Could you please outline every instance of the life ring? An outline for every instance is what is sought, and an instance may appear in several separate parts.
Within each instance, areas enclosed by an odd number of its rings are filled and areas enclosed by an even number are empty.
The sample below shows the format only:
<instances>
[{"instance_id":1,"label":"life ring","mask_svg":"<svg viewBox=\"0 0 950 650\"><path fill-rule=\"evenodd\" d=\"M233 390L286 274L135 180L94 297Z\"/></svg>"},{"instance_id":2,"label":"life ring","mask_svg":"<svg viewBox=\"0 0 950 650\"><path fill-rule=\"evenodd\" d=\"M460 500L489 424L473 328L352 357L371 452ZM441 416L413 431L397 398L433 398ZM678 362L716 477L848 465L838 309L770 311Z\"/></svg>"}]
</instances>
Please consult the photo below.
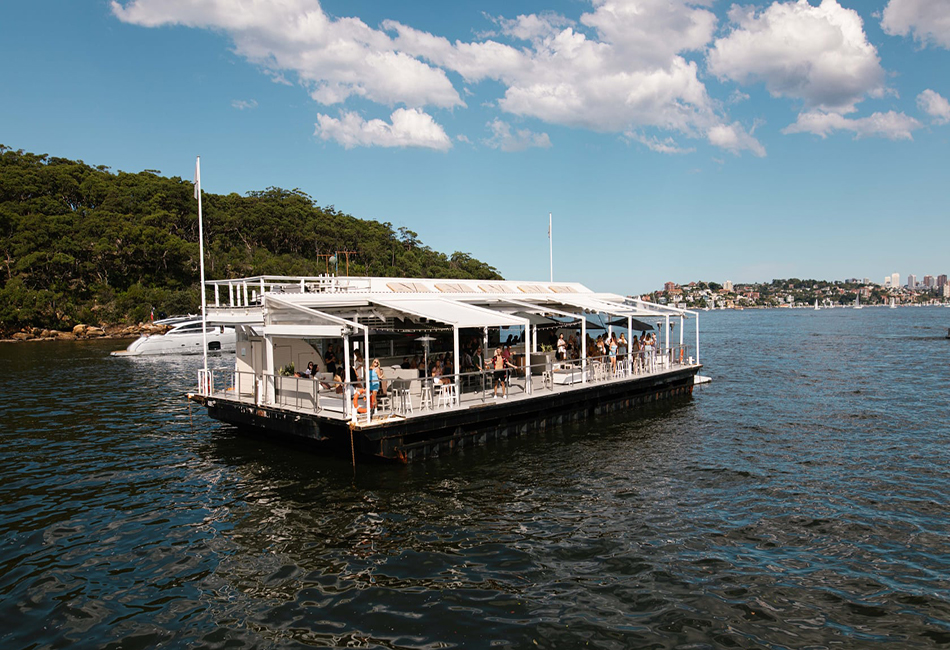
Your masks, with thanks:
<instances>
[{"instance_id":1,"label":"life ring","mask_svg":"<svg viewBox=\"0 0 950 650\"><path fill-rule=\"evenodd\" d=\"M360 396L365 394L365 389L361 388L354 391L353 402L353 406L357 413L362 414L366 414L366 408L358 406L358 401ZM371 392L370 402L373 409L376 410L376 394Z\"/></svg>"}]
</instances>

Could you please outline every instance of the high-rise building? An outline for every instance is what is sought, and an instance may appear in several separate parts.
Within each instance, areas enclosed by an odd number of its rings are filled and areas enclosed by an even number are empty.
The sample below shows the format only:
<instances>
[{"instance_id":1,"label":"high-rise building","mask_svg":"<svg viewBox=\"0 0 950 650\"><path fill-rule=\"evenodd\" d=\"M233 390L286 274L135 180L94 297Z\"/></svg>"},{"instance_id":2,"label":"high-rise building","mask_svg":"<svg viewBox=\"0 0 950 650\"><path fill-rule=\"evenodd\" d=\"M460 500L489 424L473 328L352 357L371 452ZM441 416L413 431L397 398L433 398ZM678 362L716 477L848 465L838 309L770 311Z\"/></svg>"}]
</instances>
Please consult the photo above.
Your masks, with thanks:
<instances>
[{"instance_id":1,"label":"high-rise building","mask_svg":"<svg viewBox=\"0 0 950 650\"><path fill-rule=\"evenodd\" d=\"M935 288L936 282L934 276L930 275L925 275L923 279L923 286L926 288L931 289Z\"/></svg>"},{"instance_id":2,"label":"high-rise building","mask_svg":"<svg viewBox=\"0 0 950 650\"><path fill-rule=\"evenodd\" d=\"M900 279L900 274L895 272L891 274L890 279L891 280L890 285L892 289L897 289L901 286Z\"/></svg>"},{"instance_id":3,"label":"high-rise building","mask_svg":"<svg viewBox=\"0 0 950 650\"><path fill-rule=\"evenodd\" d=\"M907 288L912 290L916 288L917 283L915 274L909 274L907 280Z\"/></svg>"}]
</instances>

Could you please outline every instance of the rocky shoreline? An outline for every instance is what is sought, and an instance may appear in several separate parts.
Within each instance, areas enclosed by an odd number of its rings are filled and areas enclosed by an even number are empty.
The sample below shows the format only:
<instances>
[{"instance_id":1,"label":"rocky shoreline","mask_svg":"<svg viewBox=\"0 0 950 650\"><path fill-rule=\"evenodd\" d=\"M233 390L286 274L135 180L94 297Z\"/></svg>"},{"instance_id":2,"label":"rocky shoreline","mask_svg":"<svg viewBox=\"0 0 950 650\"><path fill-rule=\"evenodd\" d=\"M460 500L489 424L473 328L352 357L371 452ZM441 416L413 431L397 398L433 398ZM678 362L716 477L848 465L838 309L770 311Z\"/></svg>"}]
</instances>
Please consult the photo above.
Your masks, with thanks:
<instances>
[{"instance_id":1,"label":"rocky shoreline","mask_svg":"<svg viewBox=\"0 0 950 650\"><path fill-rule=\"evenodd\" d=\"M149 323L141 323L134 325L105 325L96 326L85 324L78 324L68 331L40 328L26 328L7 336L0 338L0 342L51 341L66 341L100 339L135 338L142 335L163 334L169 330L171 326Z\"/></svg>"}]
</instances>

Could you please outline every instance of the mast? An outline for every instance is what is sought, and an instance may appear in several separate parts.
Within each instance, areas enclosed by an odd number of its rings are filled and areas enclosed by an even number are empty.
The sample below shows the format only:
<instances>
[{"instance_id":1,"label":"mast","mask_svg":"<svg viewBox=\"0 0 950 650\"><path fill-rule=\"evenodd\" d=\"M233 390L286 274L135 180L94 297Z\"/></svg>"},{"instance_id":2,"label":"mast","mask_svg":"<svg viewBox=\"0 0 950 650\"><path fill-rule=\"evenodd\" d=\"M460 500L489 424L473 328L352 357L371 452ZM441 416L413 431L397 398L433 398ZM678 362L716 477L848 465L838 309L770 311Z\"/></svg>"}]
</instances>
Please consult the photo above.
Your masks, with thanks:
<instances>
[{"instance_id":1,"label":"mast","mask_svg":"<svg viewBox=\"0 0 950 650\"><path fill-rule=\"evenodd\" d=\"M207 354L208 350L207 337L206 305L205 286L204 252L203 239L203 227L202 204L200 184L200 156L196 157L195 182L195 197L198 201L199 241L201 296L202 333L203 349L204 370L207 374L208 366L208 361Z\"/></svg>"}]
</instances>

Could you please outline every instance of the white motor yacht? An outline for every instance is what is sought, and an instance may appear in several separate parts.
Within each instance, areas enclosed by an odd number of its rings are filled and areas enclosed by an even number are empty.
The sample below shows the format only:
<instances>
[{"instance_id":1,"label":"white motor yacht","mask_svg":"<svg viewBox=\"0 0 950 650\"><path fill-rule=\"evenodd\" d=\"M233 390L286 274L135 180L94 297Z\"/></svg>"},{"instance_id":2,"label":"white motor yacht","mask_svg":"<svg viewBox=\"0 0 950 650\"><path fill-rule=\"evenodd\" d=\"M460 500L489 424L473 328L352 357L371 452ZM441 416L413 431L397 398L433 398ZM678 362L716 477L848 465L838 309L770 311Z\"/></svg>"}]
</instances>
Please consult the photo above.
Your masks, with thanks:
<instances>
[{"instance_id":1,"label":"white motor yacht","mask_svg":"<svg viewBox=\"0 0 950 650\"><path fill-rule=\"evenodd\" d=\"M112 356L132 356L178 354L202 354L203 348L202 321L197 317L178 321L166 334L144 335L131 343L126 350L112 352ZM207 341L208 351L234 351L237 342L234 327L207 325ZM160 325L166 321L155 321Z\"/></svg>"}]
</instances>

